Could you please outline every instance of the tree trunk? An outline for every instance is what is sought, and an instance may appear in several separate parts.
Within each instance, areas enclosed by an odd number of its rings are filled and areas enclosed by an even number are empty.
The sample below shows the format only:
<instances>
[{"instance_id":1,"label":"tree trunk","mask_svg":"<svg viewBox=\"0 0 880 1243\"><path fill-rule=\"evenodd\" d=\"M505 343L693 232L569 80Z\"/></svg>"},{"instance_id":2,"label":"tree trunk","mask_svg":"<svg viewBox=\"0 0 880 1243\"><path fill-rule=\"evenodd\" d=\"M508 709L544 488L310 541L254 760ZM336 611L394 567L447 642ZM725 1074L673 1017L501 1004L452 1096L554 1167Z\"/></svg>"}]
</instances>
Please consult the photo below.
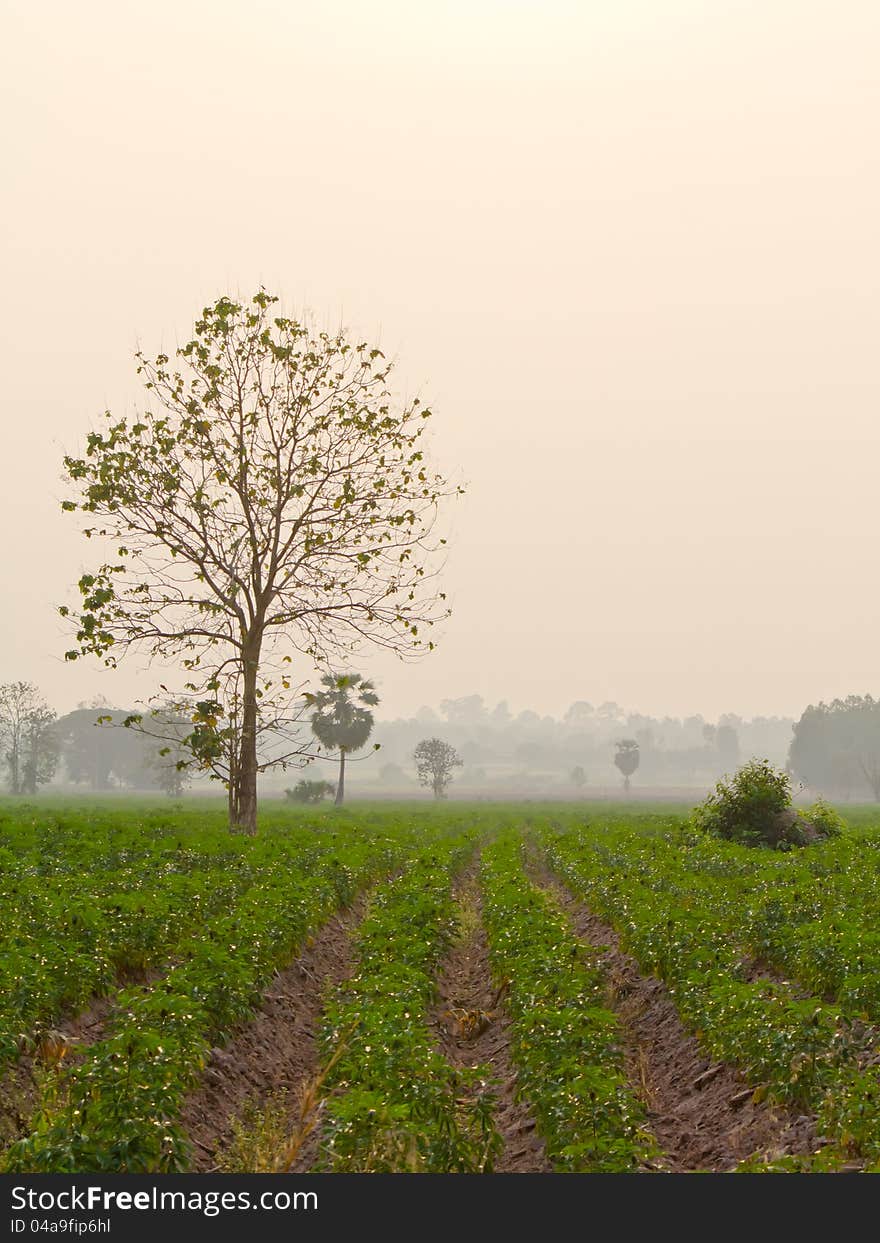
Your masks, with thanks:
<instances>
[{"instance_id":1,"label":"tree trunk","mask_svg":"<svg viewBox=\"0 0 880 1243\"><path fill-rule=\"evenodd\" d=\"M237 724L237 714L230 719L230 725L232 729L232 735L227 745L228 779L227 787L228 797L228 816L229 826L234 828L238 823L238 795L239 791L238 778L238 763L239 757L235 731Z\"/></svg>"},{"instance_id":2,"label":"tree trunk","mask_svg":"<svg viewBox=\"0 0 880 1243\"><path fill-rule=\"evenodd\" d=\"M258 639L246 641L243 656L243 682L240 747L234 779L231 783L231 809L235 814L229 826L239 828L251 836L257 835L257 683L259 664L260 644Z\"/></svg>"},{"instance_id":3,"label":"tree trunk","mask_svg":"<svg viewBox=\"0 0 880 1243\"><path fill-rule=\"evenodd\" d=\"M7 757L10 774L10 790L13 795L17 795L21 793L20 782L20 761L18 741L15 738L12 744L12 748Z\"/></svg>"},{"instance_id":4,"label":"tree trunk","mask_svg":"<svg viewBox=\"0 0 880 1243\"><path fill-rule=\"evenodd\" d=\"M345 765L345 757L346 753L344 748L340 748L340 768L335 800L335 806L342 806L344 799Z\"/></svg>"}]
</instances>

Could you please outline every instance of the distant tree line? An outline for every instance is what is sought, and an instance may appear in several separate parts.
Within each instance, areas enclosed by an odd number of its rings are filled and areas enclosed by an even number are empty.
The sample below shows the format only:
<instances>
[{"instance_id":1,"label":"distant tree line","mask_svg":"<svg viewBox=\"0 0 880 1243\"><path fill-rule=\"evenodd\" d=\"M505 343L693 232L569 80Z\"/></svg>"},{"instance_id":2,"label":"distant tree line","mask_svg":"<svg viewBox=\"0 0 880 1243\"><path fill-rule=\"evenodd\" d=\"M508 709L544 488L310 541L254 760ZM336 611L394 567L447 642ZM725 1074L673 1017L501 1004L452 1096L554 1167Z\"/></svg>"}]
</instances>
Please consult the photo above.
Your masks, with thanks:
<instances>
[{"instance_id":1,"label":"distant tree line","mask_svg":"<svg viewBox=\"0 0 880 1243\"><path fill-rule=\"evenodd\" d=\"M438 712L424 706L413 718L379 722L376 734L382 744L381 780L390 785L414 783L411 758L415 747L430 732L455 748L464 765L458 779L462 786L491 789L493 782L533 789L552 784L588 794L590 786L612 786L633 778L617 765L618 742L634 743L623 763L629 765L637 755L638 781L641 785L690 787L713 784L721 775L734 772L743 757L758 755L784 766L792 736L793 718L759 717L748 721L729 713L712 723L697 715L688 718L658 717L628 712L613 701L595 705L581 699L572 704L561 719L526 710L514 715L504 701L491 708L478 694L442 701Z\"/></svg>"},{"instance_id":2,"label":"distant tree line","mask_svg":"<svg viewBox=\"0 0 880 1243\"><path fill-rule=\"evenodd\" d=\"M623 711L617 704L576 701L560 720L525 710L514 717L503 702L490 711L479 695L441 702L439 714L424 707L413 718L376 722L372 710L379 701L372 683L353 673L325 674L316 693L303 697L320 757L338 764L338 782L299 783L296 801L331 795L340 803L344 794L347 759L377 736L382 758L378 781L390 788L425 785L438 797L445 797L454 774L462 788L485 787L490 794L494 772L503 770L505 787L518 778L530 788L554 781L575 794L589 794L589 787L636 781L643 786L697 786L734 773L741 762L755 757L787 769L796 781L832 799L880 799L880 701L867 694L809 706L798 721L779 717L744 719L729 715L712 724L701 717L655 718ZM131 713L97 699L59 717L32 683L12 681L0 686L0 750L3 784L9 793L30 795L51 782L65 782L91 791L154 790L180 797L194 776L192 753L183 740L200 727L171 705L164 709L160 739L122 726Z\"/></svg>"},{"instance_id":3,"label":"distant tree line","mask_svg":"<svg viewBox=\"0 0 880 1243\"><path fill-rule=\"evenodd\" d=\"M0 750L4 763L7 790L15 794L32 794L54 778L98 792L116 789L161 790L172 796L180 796L197 773L223 778L222 756L199 755L198 736L203 727L203 714L197 709L188 717L172 702L151 711L148 729L130 727L134 713L110 706L100 698L60 717L50 708L34 684L19 682L0 686ZM339 765L336 785L323 780L304 780L286 794L295 802L317 802L332 793L338 806L343 801L347 758L364 749L375 724L372 709L380 701L372 683L356 672L325 673L320 680L320 690L302 695L303 715L307 717L317 745L308 758L335 760Z\"/></svg>"},{"instance_id":4,"label":"distant tree line","mask_svg":"<svg viewBox=\"0 0 880 1243\"><path fill-rule=\"evenodd\" d=\"M33 794L56 778L96 792L118 789L158 790L179 797L192 778L181 762L182 749L172 741L175 730L181 738L192 726L168 713L167 724L168 737L160 741L122 728L129 711L111 708L101 699L59 717L32 683L12 682L0 686L0 742L6 789L12 794Z\"/></svg>"},{"instance_id":5,"label":"distant tree line","mask_svg":"<svg viewBox=\"0 0 880 1243\"><path fill-rule=\"evenodd\" d=\"M55 775L59 759L59 744L55 726L56 716L32 683L12 682L0 686L0 747L9 791L14 794L32 794Z\"/></svg>"},{"instance_id":6,"label":"distant tree line","mask_svg":"<svg viewBox=\"0 0 880 1243\"><path fill-rule=\"evenodd\" d=\"M808 707L800 718L724 715L712 723L699 715L684 718L656 717L628 712L610 700L596 705L577 699L560 719L526 710L514 715L504 701L491 708L478 694L442 701L438 712L424 706L414 717L377 723L383 758L379 779L388 786L415 785L412 769L412 752L429 730L455 749L463 764L459 779L462 787L493 789L553 787L587 795L591 785L604 787L635 782L646 787L692 787L713 785L721 777L733 775L742 763L755 758L788 770L799 783L835 799L880 799L880 700L860 695Z\"/></svg>"},{"instance_id":7,"label":"distant tree line","mask_svg":"<svg viewBox=\"0 0 880 1243\"><path fill-rule=\"evenodd\" d=\"M869 790L875 800L880 801L880 702L871 696L854 696L809 706L795 726L789 754L789 767L792 774L806 785L830 796L845 799L862 796Z\"/></svg>"}]
</instances>

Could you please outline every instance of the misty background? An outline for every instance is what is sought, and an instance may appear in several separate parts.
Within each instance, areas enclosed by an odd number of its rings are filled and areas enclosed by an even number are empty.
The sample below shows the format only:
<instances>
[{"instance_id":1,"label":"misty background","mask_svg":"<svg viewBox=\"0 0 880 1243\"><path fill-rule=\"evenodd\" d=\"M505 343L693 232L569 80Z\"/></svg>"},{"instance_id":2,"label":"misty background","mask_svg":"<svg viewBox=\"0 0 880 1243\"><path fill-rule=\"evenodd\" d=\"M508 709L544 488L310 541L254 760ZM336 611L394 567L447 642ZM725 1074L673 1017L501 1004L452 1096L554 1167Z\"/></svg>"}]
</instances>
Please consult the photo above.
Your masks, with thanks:
<instances>
[{"instance_id":1,"label":"misty background","mask_svg":"<svg viewBox=\"0 0 880 1243\"><path fill-rule=\"evenodd\" d=\"M414 666L371 655L362 670L380 685L382 764L403 762L408 725L426 704L462 749L468 771L544 772L552 734L559 780L577 762L597 784L601 751L612 784L611 741L648 729L640 780L652 751L716 748L702 728L736 716L740 750L783 760L794 720L810 702L880 689L876 531L880 169L876 134L880 8L869 0L619 1L452 0L439 5L158 0L146 11L104 2L32 4L5 0L2 19L3 235L3 568L0 681L32 680L61 714L102 694L115 705L133 705L159 679L127 661L117 673L62 661L67 640L55 606L68 601L92 551L60 511L60 464L106 408L129 412L140 398L132 351L174 347L204 304L225 291L251 293L261 282L332 326L343 322L400 357L400 381L435 408L434 458L468 486L454 512L445 582L455 612L434 654ZM578 747L564 715L577 700L628 705ZM486 716L466 725L443 714L441 702L480 696ZM669 784L703 784L716 764L705 754L690 780L669 769ZM754 747L741 721L763 721L768 741ZM490 720L505 699L513 719L499 731Z\"/></svg>"},{"instance_id":2,"label":"misty background","mask_svg":"<svg viewBox=\"0 0 880 1243\"><path fill-rule=\"evenodd\" d=\"M617 743L626 737L638 746L639 761L633 781L633 796L689 796L735 770L741 761L760 756L783 768L788 764L795 721L779 717L744 720L729 713L713 724L699 716L657 719L631 712L612 702L575 701L560 719L526 709L514 714L506 700L492 706L475 694L441 701L436 709L424 704L413 716L393 719L378 714L368 744L349 760L347 786L357 797L415 796L421 793L413 754L419 741L435 736L452 745L461 764L452 774L452 795L471 798L525 798L620 797L622 776L614 764ZM160 790L177 798L188 792L218 794L221 787L196 772L178 773L175 762L186 753L148 734L121 727L129 710L95 700L48 721L43 753L49 762L34 789L87 793ZM302 779L334 781L339 758L332 746L308 766L272 771L261 778L262 793L280 795ZM849 775L830 769L819 773L824 788L842 799L871 797L863 774ZM872 759L879 754L880 703L847 749ZM813 755L807 755L794 784L809 776ZM309 738L308 720L296 732L303 741ZM824 755L834 751L823 737L818 748Z\"/></svg>"}]
</instances>

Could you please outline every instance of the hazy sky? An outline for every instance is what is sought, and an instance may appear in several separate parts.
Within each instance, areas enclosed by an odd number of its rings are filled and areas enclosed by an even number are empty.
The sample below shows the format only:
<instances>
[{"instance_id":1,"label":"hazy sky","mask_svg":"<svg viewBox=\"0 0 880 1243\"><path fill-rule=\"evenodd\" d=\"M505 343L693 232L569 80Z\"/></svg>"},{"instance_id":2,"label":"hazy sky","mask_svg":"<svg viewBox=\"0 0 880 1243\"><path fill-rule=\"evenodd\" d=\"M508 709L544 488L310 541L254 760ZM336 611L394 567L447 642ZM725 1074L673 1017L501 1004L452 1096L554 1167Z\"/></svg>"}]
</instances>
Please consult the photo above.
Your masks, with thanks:
<instances>
[{"instance_id":1,"label":"hazy sky","mask_svg":"<svg viewBox=\"0 0 880 1243\"><path fill-rule=\"evenodd\" d=\"M53 610L88 563L89 548L59 509L61 452L76 448L102 409L130 410L138 392L131 355L139 340L150 351L174 345L208 299L264 284L334 323L340 319L400 357L400 378L434 404L436 458L467 480L470 496L458 505L446 581L456 611L438 651L415 667L364 659L384 687L384 715L473 691L556 714L575 698L608 699L655 713L795 713L815 698L880 690L880 582L877 575L880 280L880 7L875 0L393 0L173 0L134 3L3 0L0 37L3 144L2 309L3 601L0 679L34 679L60 709L99 691L121 703L148 687L133 667L111 674L59 660L67 642Z\"/></svg>"}]
</instances>

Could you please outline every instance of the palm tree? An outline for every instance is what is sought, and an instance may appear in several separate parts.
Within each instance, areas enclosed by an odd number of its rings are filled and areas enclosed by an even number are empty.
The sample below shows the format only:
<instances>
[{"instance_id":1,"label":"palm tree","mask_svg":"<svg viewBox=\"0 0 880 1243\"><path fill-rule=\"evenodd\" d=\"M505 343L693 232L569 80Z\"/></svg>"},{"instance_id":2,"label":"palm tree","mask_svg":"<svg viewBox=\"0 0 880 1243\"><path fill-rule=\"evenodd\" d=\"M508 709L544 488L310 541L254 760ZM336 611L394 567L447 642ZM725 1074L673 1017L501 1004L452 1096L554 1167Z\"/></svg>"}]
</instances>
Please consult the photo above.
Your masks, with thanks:
<instances>
[{"instance_id":1,"label":"palm tree","mask_svg":"<svg viewBox=\"0 0 880 1243\"><path fill-rule=\"evenodd\" d=\"M628 793L630 789L630 778L639 766L640 756L639 741L632 739L625 739L615 743L616 751L614 758L614 763L624 777L624 789Z\"/></svg>"},{"instance_id":2,"label":"palm tree","mask_svg":"<svg viewBox=\"0 0 880 1243\"><path fill-rule=\"evenodd\" d=\"M373 684L356 673L340 674L326 673L320 680L325 689L304 695L305 703L315 709L311 719L312 732L321 744L330 749L338 749L340 754L340 767L335 802L336 807L343 803L346 755L363 747L369 738L374 725L373 713L369 709L380 703Z\"/></svg>"}]
</instances>

